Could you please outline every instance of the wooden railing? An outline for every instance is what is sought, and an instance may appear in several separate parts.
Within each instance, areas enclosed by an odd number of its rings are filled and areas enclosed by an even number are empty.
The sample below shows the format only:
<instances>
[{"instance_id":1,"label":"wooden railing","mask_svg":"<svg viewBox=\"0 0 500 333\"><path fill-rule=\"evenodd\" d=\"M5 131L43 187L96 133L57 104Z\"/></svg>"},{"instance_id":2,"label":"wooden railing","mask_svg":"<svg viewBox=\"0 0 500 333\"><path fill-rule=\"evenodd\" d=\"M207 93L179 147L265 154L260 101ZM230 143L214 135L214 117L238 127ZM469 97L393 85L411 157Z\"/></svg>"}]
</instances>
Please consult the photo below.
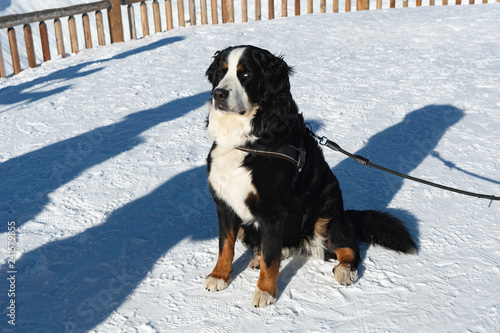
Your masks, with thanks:
<instances>
[{"instance_id":1,"label":"wooden railing","mask_svg":"<svg viewBox=\"0 0 500 333\"><path fill-rule=\"evenodd\" d=\"M25 14L4 16L0 18L0 29L7 28L7 31L14 74L18 74L21 70L16 34L13 26L23 25L24 36L29 67L37 67L36 63L35 52L31 27L31 23L39 22L39 26L41 45L43 56L43 61L47 61L51 59L47 26L45 21L54 20L54 25L58 55L62 57L66 56L61 22L60 18L64 17L68 17L68 23L71 42L71 47L72 53L79 53L79 48L78 39L76 31L75 15L82 15L84 31L85 47L92 48L91 31L88 14L90 12L95 12L98 40L99 45L105 45L104 28L101 9L109 9L111 5L110 1L106 0L98 2L62 8L39 11ZM0 48L0 77L6 77L2 53Z\"/></svg>"},{"instance_id":2,"label":"wooden railing","mask_svg":"<svg viewBox=\"0 0 500 333\"><path fill-rule=\"evenodd\" d=\"M84 46L88 49L93 48L92 35L97 36L98 45L106 45L106 30L102 10L106 9L107 16L108 38L111 43L124 41L121 6L127 6L127 14L130 39L136 39L138 34L135 21L134 4L139 3L142 31L142 37L150 36L148 10L146 1L152 4L153 21L155 33L162 32L162 16L158 0L105 0L91 3L68 7L0 17L0 34L5 28L7 31L13 74L21 73L21 64L16 35L15 26L23 26L27 62L29 67L37 67L31 24L38 23L43 62L50 60L51 56L46 21L53 20L57 53L61 58L66 56L61 19L68 16L68 27L70 39L71 51L74 55L79 52L79 45L75 16L81 16L83 27L83 34ZM235 22L234 0L220 0L221 9L216 0L210 0L210 7L207 6L207 0L199 0L199 5L201 24L207 24L210 15L212 24L219 24L218 14L220 9L223 23ZM177 17L173 17L172 0L164 0L165 26L167 31L173 30L176 23L179 27L184 27L188 21L190 25L197 25L197 17L195 0L187 0L189 17L185 18L184 0L177 0ZM248 0L241 0L241 22L249 22ZM251 0L255 5L254 20L262 20L261 0ZM356 10L370 10L370 0L356 0ZM275 7L274 0L268 0L267 19L275 19ZM5 78L7 74L4 65L2 45L0 45L0 77ZM290 0L296 16L301 14L301 0ZM287 0L281 0L281 17L287 17L289 6ZM313 13L313 0L303 0L306 4L307 15ZM325 13L327 6L326 0L319 0L319 13ZM339 0L332 0L331 8L334 13L339 13ZM464 0L471 4L481 1L483 4L500 0ZM94 14L96 27L92 29L88 13ZM396 8L396 0L385 0L389 8ZM351 0L345 0L345 12L351 11ZM381 9L383 4L381 0L373 0L376 9ZM409 0L402 0L401 7L409 7ZM414 5L418 7L423 5L422 0L415 0ZM436 0L428 0L429 7L436 5ZM462 0L449 0L457 5L462 4ZM449 5L448 0L441 0L443 5Z\"/></svg>"}]
</instances>

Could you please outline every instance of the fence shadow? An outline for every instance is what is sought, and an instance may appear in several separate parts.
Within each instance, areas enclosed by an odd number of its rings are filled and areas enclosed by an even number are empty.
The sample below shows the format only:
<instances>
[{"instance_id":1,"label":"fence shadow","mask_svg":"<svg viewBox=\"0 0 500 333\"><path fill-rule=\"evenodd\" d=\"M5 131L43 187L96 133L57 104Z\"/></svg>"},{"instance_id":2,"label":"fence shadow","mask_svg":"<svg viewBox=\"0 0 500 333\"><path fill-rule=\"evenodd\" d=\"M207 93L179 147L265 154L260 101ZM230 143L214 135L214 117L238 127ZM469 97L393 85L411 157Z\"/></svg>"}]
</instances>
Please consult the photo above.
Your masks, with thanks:
<instances>
[{"instance_id":1,"label":"fence shadow","mask_svg":"<svg viewBox=\"0 0 500 333\"><path fill-rule=\"evenodd\" d=\"M3 0L1 1L0 2L0 11L2 11L8 8L12 4L12 0Z\"/></svg>"},{"instance_id":2,"label":"fence shadow","mask_svg":"<svg viewBox=\"0 0 500 333\"><path fill-rule=\"evenodd\" d=\"M35 217L45 206L49 201L48 195L52 192L75 178L85 170L101 163L124 152L132 149L141 143L140 134L158 124L172 120L202 106L208 98L208 91L196 95L172 101L156 108L135 113L128 116L122 121L118 123L101 127L77 136L45 147L12 159L0 164L0 199L0 221L7 221L14 220L19 228L27 221Z\"/></svg>"},{"instance_id":3,"label":"fence shadow","mask_svg":"<svg viewBox=\"0 0 500 333\"><path fill-rule=\"evenodd\" d=\"M145 52L177 42L182 41L185 37L168 37L146 45L116 55L110 58L96 61L87 62L65 68L27 82L16 85L8 86L4 88L0 89L0 105L8 105L23 102L29 103L38 101L42 99L65 91L71 88L72 84L52 89L45 89L55 81L60 82L65 82L80 77L84 77L95 73L101 71L105 66L89 70L81 70L94 63L103 64L112 60L122 59ZM40 91L31 89L38 86L45 88ZM3 109L0 113L5 112Z\"/></svg>"},{"instance_id":4,"label":"fence shadow","mask_svg":"<svg viewBox=\"0 0 500 333\"><path fill-rule=\"evenodd\" d=\"M208 187L205 167L199 167L180 174L169 180L149 194L132 202L113 212L103 224L90 228L79 234L69 238L52 242L23 255L15 265L20 268L16 296L19 301L16 311L20 314L16 326L26 331L63 332L84 332L90 330L103 321L120 306L152 269L153 265L178 242L185 239L202 240L217 237L217 219Z\"/></svg>"},{"instance_id":5,"label":"fence shadow","mask_svg":"<svg viewBox=\"0 0 500 333\"><path fill-rule=\"evenodd\" d=\"M463 110L450 105L430 105L410 113L400 122L371 137L365 146L353 154L364 156L377 164L408 174L419 166L422 161L431 154L447 130L463 118L464 114ZM343 193L345 209L355 209L359 210L372 209L390 212L404 221L417 241L419 237L418 222L415 216L402 208L391 207L390 203L403 185L403 179L374 169L367 168L347 157L332 169L339 180ZM362 249L362 258L366 255L366 245ZM361 277L364 268L360 267L359 273ZM339 143L345 150L350 149ZM420 205L426 205L423 201ZM412 183L407 183L409 187Z\"/></svg>"}]
</instances>

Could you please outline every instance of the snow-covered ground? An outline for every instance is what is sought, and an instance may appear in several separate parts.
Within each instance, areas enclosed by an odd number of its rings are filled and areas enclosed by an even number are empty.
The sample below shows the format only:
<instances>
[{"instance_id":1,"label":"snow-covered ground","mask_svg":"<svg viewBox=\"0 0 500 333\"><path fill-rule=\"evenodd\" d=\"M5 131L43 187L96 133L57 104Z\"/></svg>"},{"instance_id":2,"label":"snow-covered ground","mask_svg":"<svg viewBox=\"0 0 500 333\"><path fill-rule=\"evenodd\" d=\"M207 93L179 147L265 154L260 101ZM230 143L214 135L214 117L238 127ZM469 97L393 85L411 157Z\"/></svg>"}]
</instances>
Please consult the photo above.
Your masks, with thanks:
<instances>
[{"instance_id":1,"label":"snow-covered ground","mask_svg":"<svg viewBox=\"0 0 500 333\"><path fill-rule=\"evenodd\" d=\"M294 98L316 132L377 163L430 180L476 192L500 195L500 5L490 4L311 15L244 24L189 27L147 38L85 51L66 59L54 60L0 82L0 244L1 261L8 260L8 223L14 220L17 232L15 298L9 296L8 265L2 265L0 273L0 327L1 331L46 332L204 332L347 332L496 332L500 330L500 204L454 194L400 179L361 166L332 151L324 153L341 183L347 208L388 210L405 220L420 244L419 255L400 255L375 247L363 247L359 281L349 287L339 286L331 276L334 263L296 257L282 262L277 304L264 309L254 309L249 302L259 273L246 268L252 256L238 242L232 282L227 289L215 294L204 291L203 280L214 266L217 254L217 217L206 183L205 158L211 143L204 130L210 86L203 75L215 51L230 45L253 44L283 54L296 73L291 80ZM16 328L8 324L8 304L15 299Z\"/></svg>"}]
</instances>

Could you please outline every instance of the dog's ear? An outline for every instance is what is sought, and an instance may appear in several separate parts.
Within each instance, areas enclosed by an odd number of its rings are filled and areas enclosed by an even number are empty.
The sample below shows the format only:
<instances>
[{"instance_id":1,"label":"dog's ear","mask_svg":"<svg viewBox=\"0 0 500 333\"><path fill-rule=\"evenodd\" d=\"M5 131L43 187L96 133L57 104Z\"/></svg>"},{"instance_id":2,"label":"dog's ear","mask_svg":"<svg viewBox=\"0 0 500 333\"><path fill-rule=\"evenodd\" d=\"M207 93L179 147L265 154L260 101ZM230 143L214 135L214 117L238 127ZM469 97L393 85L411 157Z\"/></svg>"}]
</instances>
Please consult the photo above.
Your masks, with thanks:
<instances>
[{"instance_id":1,"label":"dog's ear","mask_svg":"<svg viewBox=\"0 0 500 333\"><path fill-rule=\"evenodd\" d=\"M267 51L262 52L257 52L254 54L254 58L259 65L262 71L261 76L261 80L259 86L259 95L265 100L270 98L271 96L282 93L288 93L290 90L289 76L293 73L293 69L285 63L282 55L276 56Z\"/></svg>"},{"instance_id":2,"label":"dog's ear","mask_svg":"<svg viewBox=\"0 0 500 333\"><path fill-rule=\"evenodd\" d=\"M205 74L207 77L210 83L214 84L216 81L217 77L217 73L219 69L221 59L223 55L223 53L227 50L222 50L216 52L213 57L213 60L211 64L207 70Z\"/></svg>"}]
</instances>

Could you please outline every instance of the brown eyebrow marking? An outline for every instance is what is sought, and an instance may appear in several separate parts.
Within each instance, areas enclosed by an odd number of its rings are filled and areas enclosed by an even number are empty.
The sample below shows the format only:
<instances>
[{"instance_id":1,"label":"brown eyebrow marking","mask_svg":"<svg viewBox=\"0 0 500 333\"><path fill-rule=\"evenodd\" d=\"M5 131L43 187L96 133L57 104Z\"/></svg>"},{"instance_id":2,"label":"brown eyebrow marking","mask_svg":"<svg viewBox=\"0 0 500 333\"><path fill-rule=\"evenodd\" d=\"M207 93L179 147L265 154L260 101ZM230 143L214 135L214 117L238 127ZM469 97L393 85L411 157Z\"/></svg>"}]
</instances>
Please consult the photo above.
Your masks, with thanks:
<instances>
[{"instance_id":1,"label":"brown eyebrow marking","mask_svg":"<svg viewBox=\"0 0 500 333\"><path fill-rule=\"evenodd\" d=\"M239 72L244 71L245 71L245 69L243 65L238 65L237 70L237 71L241 71Z\"/></svg>"}]
</instances>

